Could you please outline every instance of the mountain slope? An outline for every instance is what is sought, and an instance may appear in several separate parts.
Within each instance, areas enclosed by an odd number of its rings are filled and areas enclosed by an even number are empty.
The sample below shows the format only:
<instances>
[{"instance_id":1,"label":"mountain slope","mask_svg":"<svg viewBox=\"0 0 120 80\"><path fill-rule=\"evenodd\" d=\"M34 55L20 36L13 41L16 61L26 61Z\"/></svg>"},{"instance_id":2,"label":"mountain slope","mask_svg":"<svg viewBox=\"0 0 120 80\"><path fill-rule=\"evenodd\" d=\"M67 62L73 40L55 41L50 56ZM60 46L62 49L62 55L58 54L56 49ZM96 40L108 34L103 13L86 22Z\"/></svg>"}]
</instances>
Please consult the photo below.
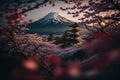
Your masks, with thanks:
<instances>
[{"instance_id":1,"label":"mountain slope","mask_svg":"<svg viewBox=\"0 0 120 80\"><path fill-rule=\"evenodd\" d=\"M56 12L52 12L50 13L41 19L35 22L29 24L28 26L30 29L29 33L37 33L43 35L47 35L51 33L58 35L60 35L64 33L64 31L68 30L69 29L71 28L67 26L69 25L75 23L63 17L57 13Z\"/></svg>"}]
</instances>

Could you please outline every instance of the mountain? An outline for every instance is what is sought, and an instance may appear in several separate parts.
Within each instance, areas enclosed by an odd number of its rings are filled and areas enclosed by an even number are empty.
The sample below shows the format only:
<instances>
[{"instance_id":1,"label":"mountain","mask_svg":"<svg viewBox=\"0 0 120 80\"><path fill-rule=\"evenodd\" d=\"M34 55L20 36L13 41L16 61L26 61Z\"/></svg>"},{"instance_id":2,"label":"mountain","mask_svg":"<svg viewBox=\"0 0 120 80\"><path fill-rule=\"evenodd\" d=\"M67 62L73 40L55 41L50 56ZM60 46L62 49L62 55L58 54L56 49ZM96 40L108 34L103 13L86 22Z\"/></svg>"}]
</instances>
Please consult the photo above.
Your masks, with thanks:
<instances>
[{"instance_id":1,"label":"mountain","mask_svg":"<svg viewBox=\"0 0 120 80\"><path fill-rule=\"evenodd\" d=\"M30 30L30 31L27 32L30 33L37 33L43 35L47 35L51 33L55 34L56 35L60 35L64 33L64 31L68 30L69 29L71 28L67 26L69 25L75 23L63 17L57 13L56 12L52 12L48 14L46 16L39 20L29 24L28 26Z\"/></svg>"},{"instance_id":2,"label":"mountain","mask_svg":"<svg viewBox=\"0 0 120 80\"><path fill-rule=\"evenodd\" d=\"M46 23L44 24L51 23L52 22L56 24L59 23L67 23L71 22L71 21L59 15L59 14L55 12L52 12L50 13L40 20L41 23Z\"/></svg>"}]
</instances>

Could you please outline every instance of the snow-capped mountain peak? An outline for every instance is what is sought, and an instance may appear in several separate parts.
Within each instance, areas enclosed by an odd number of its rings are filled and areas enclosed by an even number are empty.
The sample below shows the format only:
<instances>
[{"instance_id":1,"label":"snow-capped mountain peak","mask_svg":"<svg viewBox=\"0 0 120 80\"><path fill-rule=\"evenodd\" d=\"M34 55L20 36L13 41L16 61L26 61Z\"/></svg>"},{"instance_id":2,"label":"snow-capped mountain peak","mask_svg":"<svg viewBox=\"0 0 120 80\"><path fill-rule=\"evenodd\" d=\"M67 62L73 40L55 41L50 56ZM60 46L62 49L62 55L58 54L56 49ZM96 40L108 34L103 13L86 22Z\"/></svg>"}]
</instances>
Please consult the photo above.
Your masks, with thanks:
<instances>
[{"instance_id":1,"label":"snow-capped mountain peak","mask_svg":"<svg viewBox=\"0 0 120 80\"><path fill-rule=\"evenodd\" d=\"M50 19L56 19L56 21L59 16L59 14L55 12L52 12L50 13L46 16L44 17L49 20Z\"/></svg>"},{"instance_id":2,"label":"snow-capped mountain peak","mask_svg":"<svg viewBox=\"0 0 120 80\"><path fill-rule=\"evenodd\" d=\"M40 23L48 24L47 23L55 22L53 23L57 24L59 22L60 23L64 23L65 22L66 23L73 22L63 17L57 13L56 12L52 12L50 13L38 21L40 21Z\"/></svg>"},{"instance_id":3,"label":"snow-capped mountain peak","mask_svg":"<svg viewBox=\"0 0 120 80\"><path fill-rule=\"evenodd\" d=\"M70 29L72 27L67 27L70 25L74 23L75 22L70 21L70 20L63 17L57 13L56 12L52 12L50 13L41 19L32 23L31 23L28 25L31 33L36 33L46 35L46 34L49 35L51 33L59 35L64 34L65 31Z\"/></svg>"}]
</instances>

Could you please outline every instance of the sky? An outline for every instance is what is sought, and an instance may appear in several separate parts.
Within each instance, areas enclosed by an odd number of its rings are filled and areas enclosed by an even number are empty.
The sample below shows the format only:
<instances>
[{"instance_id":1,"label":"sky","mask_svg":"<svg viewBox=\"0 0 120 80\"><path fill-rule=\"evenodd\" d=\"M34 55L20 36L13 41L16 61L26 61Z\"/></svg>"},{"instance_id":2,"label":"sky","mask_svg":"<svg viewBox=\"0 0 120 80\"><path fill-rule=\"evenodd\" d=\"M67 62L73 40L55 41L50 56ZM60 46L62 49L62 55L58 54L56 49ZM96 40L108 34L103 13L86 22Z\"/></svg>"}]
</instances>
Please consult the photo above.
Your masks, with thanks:
<instances>
[{"instance_id":1,"label":"sky","mask_svg":"<svg viewBox=\"0 0 120 80\"><path fill-rule=\"evenodd\" d=\"M32 19L34 21L38 20L42 18L48 14L48 13L52 12L56 12L60 15L66 18L75 22L78 22L78 18L73 18L72 15L68 15L67 12L68 11L63 11L59 8L62 7L67 7L72 5L69 5L63 2L59 1L58 1L56 2L55 3L55 7L52 7L51 4L50 6L48 2L47 5L48 6L37 8L39 9L35 9L31 11L30 10L27 14L27 18L26 16L25 19L26 21L30 19Z\"/></svg>"},{"instance_id":2,"label":"sky","mask_svg":"<svg viewBox=\"0 0 120 80\"><path fill-rule=\"evenodd\" d=\"M60 1L55 1L55 5L53 8L52 5L50 5L48 1L47 6L41 7L37 9L34 9L26 13L27 15L26 17L25 15L24 21L29 21L31 19L34 21L32 22L39 20L51 12L56 12L60 15L70 20L75 22L79 22L78 18L82 16L82 15L83 14L79 15L80 16L76 18L71 16L74 16L69 14L68 16L67 11L63 11L59 8L61 7L65 8L63 7L67 8L66 7L74 6L72 5L74 4L70 5L64 2ZM0 24L4 25L6 22L6 20L4 19L0 19ZM32 3L33 6L36 4ZM39 0L41 1L43 0ZM73 12L75 12L74 10Z\"/></svg>"}]
</instances>

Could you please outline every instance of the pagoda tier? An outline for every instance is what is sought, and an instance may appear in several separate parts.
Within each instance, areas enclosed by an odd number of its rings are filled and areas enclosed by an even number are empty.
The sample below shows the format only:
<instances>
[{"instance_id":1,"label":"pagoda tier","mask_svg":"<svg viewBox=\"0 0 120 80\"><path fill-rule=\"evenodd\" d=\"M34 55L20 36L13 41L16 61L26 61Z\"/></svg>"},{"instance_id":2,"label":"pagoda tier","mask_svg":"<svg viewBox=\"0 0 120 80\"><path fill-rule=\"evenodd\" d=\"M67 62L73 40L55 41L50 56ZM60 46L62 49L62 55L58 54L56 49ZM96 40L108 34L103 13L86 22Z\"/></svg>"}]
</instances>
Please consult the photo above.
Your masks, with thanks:
<instances>
[{"instance_id":1,"label":"pagoda tier","mask_svg":"<svg viewBox=\"0 0 120 80\"><path fill-rule=\"evenodd\" d=\"M73 28L71 30L67 30L64 34L62 41L63 43L63 47L66 46L76 45L80 45L84 42L83 41L80 36L81 36L80 33L80 27L76 22L75 24L68 26Z\"/></svg>"}]
</instances>

